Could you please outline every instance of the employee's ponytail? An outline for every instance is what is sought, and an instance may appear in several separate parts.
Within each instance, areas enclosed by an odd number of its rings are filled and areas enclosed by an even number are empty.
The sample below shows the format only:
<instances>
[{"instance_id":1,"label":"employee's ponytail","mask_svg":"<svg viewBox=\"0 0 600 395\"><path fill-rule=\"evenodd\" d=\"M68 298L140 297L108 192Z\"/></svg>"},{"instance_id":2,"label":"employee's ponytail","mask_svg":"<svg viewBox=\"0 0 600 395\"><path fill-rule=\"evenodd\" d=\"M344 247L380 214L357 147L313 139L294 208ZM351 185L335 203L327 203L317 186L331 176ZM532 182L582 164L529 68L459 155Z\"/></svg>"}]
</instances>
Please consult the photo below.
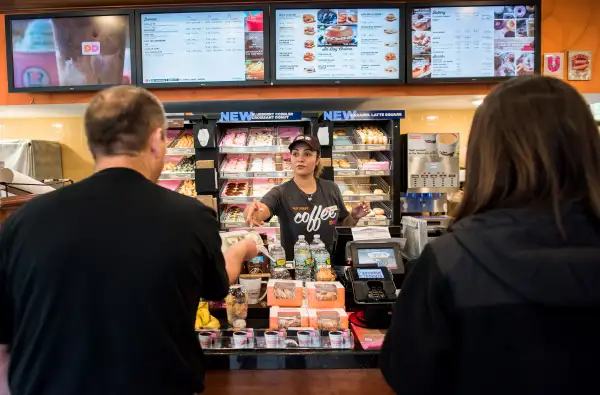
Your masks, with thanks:
<instances>
[{"instance_id":1,"label":"employee's ponytail","mask_svg":"<svg viewBox=\"0 0 600 395\"><path fill-rule=\"evenodd\" d=\"M319 163L315 166L314 173L314 178L317 179L319 178L323 171L323 167L319 159Z\"/></svg>"}]
</instances>

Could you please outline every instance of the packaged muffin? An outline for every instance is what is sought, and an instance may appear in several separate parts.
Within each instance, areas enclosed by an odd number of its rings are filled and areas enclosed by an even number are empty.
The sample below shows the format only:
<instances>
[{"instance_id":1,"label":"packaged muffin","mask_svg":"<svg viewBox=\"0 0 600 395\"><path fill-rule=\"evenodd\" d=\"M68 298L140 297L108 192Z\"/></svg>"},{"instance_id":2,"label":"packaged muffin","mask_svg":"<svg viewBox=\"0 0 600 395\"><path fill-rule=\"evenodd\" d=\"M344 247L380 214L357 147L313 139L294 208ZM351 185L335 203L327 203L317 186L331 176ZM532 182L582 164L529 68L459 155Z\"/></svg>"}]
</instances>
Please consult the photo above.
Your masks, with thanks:
<instances>
[{"instance_id":1,"label":"packaged muffin","mask_svg":"<svg viewBox=\"0 0 600 395\"><path fill-rule=\"evenodd\" d=\"M270 279L267 285L267 302L269 306L296 307L302 306L303 296L303 290L302 281L286 280L276 280Z\"/></svg>"},{"instance_id":2,"label":"packaged muffin","mask_svg":"<svg viewBox=\"0 0 600 395\"><path fill-rule=\"evenodd\" d=\"M306 285L308 297L308 307L313 308L321 309L344 308L345 306L345 290L342 284L338 282L307 282Z\"/></svg>"}]
</instances>

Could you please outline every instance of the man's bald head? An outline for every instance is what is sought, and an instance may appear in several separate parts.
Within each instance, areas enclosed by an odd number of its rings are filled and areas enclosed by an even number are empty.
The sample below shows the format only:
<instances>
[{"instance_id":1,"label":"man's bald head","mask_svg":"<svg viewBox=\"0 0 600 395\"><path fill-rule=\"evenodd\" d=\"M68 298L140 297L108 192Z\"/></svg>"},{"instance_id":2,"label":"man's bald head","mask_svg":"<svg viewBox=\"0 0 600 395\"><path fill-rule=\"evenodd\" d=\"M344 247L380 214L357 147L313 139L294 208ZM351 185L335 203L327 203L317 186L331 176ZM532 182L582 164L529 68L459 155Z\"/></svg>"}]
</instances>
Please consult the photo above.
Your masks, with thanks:
<instances>
[{"instance_id":1,"label":"man's bald head","mask_svg":"<svg viewBox=\"0 0 600 395\"><path fill-rule=\"evenodd\" d=\"M147 148L150 136L156 129L165 127L166 120L163 106L154 95L145 89L128 86L117 86L105 90L97 94L90 103L85 113L85 129L89 147L94 157L123 155L134 156Z\"/></svg>"}]
</instances>

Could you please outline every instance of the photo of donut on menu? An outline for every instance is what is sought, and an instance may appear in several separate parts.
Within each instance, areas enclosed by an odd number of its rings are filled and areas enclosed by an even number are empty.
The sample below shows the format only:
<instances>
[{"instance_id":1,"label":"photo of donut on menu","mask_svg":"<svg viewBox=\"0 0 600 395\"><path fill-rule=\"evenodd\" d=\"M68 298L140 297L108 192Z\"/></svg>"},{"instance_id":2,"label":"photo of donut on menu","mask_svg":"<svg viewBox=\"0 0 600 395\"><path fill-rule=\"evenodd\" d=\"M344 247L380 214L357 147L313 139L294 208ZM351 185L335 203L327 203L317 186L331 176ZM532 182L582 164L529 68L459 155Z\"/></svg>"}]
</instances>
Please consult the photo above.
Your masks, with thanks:
<instances>
[{"instance_id":1,"label":"photo of donut on menu","mask_svg":"<svg viewBox=\"0 0 600 395\"><path fill-rule=\"evenodd\" d=\"M411 26L413 31L431 31L431 8L417 8L413 9L413 13L411 17Z\"/></svg>"},{"instance_id":2,"label":"photo of donut on menu","mask_svg":"<svg viewBox=\"0 0 600 395\"><path fill-rule=\"evenodd\" d=\"M427 31L412 31L412 54L431 54L431 32Z\"/></svg>"},{"instance_id":3,"label":"photo of donut on menu","mask_svg":"<svg viewBox=\"0 0 600 395\"><path fill-rule=\"evenodd\" d=\"M412 62L412 78L416 79L427 78L431 78L431 55L413 55Z\"/></svg>"}]
</instances>

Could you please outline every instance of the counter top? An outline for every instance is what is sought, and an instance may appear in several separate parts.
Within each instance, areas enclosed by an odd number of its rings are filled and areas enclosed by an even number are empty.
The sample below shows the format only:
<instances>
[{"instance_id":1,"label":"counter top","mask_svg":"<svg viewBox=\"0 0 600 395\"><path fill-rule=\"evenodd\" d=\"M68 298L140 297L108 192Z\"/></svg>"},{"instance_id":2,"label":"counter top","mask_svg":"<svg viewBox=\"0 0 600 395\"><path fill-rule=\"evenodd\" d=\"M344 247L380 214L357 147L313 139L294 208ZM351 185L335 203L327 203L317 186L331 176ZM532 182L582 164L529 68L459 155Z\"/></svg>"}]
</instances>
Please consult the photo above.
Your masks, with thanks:
<instances>
[{"instance_id":1,"label":"counter top","mask_svg":"<svg viewBox=\"0 0 600 395\"><path fill-rule=\"evenodd\" d=\"M275 350L204 350L205 367L209 370L268 370L301 369L377 369L379 365L379 351L364 351L359 349L349 350L304 350L283 349Z\"/></svg>"}]
</instances>

